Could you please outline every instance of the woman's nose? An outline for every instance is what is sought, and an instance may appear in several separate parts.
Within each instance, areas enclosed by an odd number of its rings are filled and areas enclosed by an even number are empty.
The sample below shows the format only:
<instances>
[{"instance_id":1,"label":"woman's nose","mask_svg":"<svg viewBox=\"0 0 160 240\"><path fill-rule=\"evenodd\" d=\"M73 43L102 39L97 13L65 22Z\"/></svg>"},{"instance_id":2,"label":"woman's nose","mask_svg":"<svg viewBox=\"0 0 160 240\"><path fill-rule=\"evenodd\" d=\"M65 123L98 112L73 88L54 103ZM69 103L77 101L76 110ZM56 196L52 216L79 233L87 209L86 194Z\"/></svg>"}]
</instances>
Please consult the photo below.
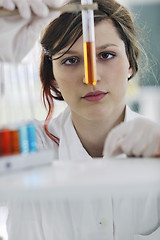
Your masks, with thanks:
<instances>
[{"instance_id":1,"label":"woman's nose","mask_svg":"<svg viewBox=\"0 0 160 240\"><path fill-rule=\"evenodd\" d=\"M94 84L92 84L94 85L99 82L101 79L100 74L97 68L95 70L95 76L93 80L93 75L85 77L85 73L83 77L83 83L90 85L93 85L91 84L95 81L96 83ZM91 79L88 78L91 77Z\"/></svg>"}]
</instances>

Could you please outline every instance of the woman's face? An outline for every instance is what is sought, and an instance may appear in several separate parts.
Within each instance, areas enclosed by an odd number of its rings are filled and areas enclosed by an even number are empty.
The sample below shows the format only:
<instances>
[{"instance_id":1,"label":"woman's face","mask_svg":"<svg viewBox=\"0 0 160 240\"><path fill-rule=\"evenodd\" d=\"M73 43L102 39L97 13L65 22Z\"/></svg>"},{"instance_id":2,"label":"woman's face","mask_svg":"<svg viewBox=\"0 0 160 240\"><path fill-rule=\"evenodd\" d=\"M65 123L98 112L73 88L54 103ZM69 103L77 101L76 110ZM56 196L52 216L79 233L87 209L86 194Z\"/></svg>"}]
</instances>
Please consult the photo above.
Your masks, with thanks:
<instances>
[{"instance_id":1,"label":"woman's face","mask_svg":"<svg viewBox=\"0 0 160 240\"><path fill-rule=\"evenodd\" d=\"M70 107L72 115L72 119L81 118L91 120L96 120L104 118L107 120L112 115L124 110L126 89L128 82L128 75L132 73L125 50L125 46L111 20L103 20L96 25L95 30L96 59L97 77L96 75L97 84L94 86L86 85L84 79L83 41L81 36L76 43L72 47L64 56L57 60L53 60L53 73L64 99ZM52 57L55 58L61 55L69 48L67 47Z\"/></svg>"}]
</instances>

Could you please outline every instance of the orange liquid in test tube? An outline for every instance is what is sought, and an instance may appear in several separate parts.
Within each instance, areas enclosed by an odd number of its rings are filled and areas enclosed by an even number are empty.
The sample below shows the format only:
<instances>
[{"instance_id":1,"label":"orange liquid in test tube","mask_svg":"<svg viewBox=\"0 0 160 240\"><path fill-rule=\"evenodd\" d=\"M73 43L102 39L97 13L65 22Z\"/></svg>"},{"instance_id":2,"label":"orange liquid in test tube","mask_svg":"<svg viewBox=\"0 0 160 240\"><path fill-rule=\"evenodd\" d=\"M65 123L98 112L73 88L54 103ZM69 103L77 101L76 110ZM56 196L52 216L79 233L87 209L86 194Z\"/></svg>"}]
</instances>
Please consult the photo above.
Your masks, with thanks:
<instances>
[{"instance_id":1,"label":"orange liquid in test tube","mask_svg":"<svg viewBox=\"0 0 160 240\"><path fill-rule=\"evenodd\" d=\"M91 85L95 85L96 83L96 76L95 69L96 71L95 67L96 63L95 54L95 46L94 42L84 42L84 58L85 74L85 80L86 84Z\"/></svg>"},{"instance_id":2,"label":"orange liquid in test tube","mask_svg":"<svg viewBox=\"0 0 160 240\"><path fill-rule=\"evenodd\" d=\"M96 83L96 58L95 43L95 39L94 20L94 13L92 9L82 9L82 21L83 39L84 58L85 82L85 83L89 85L95 85ZM82 6L86 4L93 4L93 0L81 0L81 2Z\"/></svg>"},{"instance_id":3,"label":"orange liquid in test tube","mask_svg":"<svg viewBox=\"0 0 160 240\"><path fill-rule=\"evenodd\" d=\"M12 154L19 154L20 152L19 137L19 131L17 130L11 130L11 145L12 147L11 151L12 149Z\"/></svg>"}]
</instances>

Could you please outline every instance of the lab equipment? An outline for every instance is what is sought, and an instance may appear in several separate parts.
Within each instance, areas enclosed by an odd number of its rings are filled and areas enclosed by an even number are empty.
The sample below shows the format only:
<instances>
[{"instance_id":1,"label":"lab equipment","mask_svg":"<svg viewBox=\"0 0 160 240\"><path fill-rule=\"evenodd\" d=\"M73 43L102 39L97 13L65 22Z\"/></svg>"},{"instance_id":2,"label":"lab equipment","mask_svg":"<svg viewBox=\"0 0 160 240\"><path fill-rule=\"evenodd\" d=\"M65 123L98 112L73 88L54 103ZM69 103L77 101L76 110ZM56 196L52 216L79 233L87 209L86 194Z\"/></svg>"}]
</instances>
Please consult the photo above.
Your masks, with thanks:
<instances>
[{"instance_id":1,"label":"lab equipment","mask_svg":"<svg viewBox=\"0 0 160 240\"><path fill-rule=\"evenodd\" d=\"M29 152L29 142L28 137L27 126L26 124L22 124L24 125L20 126L19 130L20 142L20 147L21 153L25 153L24 154Z\"/></svg>"},{"instance_id":2,"label":"lab equipment","mask_svg":"<svg viewBox=\"0 0 160 240\"><path fill-rule=\"evenodd\" d=\"M9 173L13 171L24 170L47 165L51 165L53 161L53 151L49 150L45 150L47 151L41 151L34 153L25 154L21 155L22 154L16 155L6 156L1 158L0 161L0 174L2 174Z\"/></svg>"},{"instance_id":3,"label":"lab equipment","mask_svg":"<svg viewBox=\"0 0 160 240\"><path fill-rule=\"evenodd\" d=\"M11 116L8 115L10 115L8 110L7 107L10 103L8 96L10 95L6 92L7 86L5 79L5 70L4 65L1 64L0 69L0 90L1 88L0 95L0 108L1 116L0 121L2 127L0 129L0 136L1 142L0 140L1 147L0 145L1 152L1 156L6 156L11 155L12 151L11 138L11 133L10 129L8 125L8 122ZM11 86L9 85L8 85L9 87Z\"/></svg>"},{"instance_id":4,"label":"lab equipment","mask_svg":"<svg viewBox=\"0 0 160 240\"><path fill-rule=\"evenodd\" d=\"M34 124L31 122L32 123L28 123L27 128L28 137L29 147L29 152L37 152L36 139L36 132Z\"/></svg>"},{"instance_id":5,"label":"lab equipment","mask_svg":"<svg viewBox=\"0 0 160 240\"><path fill-rule=\"evenodd\" d=\"M12 152L11 147L11 133L9 129L4 129L6 128L2 129L0 135L1 133L1 147L2 155L7 156L7 155L11 155Z\"/></svg>"},{"instance_id":6,"label":"lab equipment","mask_svg":"<svg viewBox=\"0 0 160 240\"><path fill-rule=\"evenodd\" d=\"M20 152L19 136L19 131L17 129L13 129L12 131L11 129L11 137L12 151L13 156L15 154L19 154Z\"/></svg>"},{"instance_id":7,"label":"lab equipment","mask_svg":"<svg viewBox=\"0 0 160 240\"><path fill-rule=\"evenodd\" d=\"M82 9L82 20L83 34L83 38L84 56L85 76L85 83L89 85L95 85L96 83L96 61L95 42L94 23L94 13L92 9ZM93 0L81 0L82 7L85 4L93 4Z\"/></svg>"},{"instance_id":8,"label":"lab equipment","mask_svg":"<svg viewBox=\"0 0 160 240\"><path fill-rule=\"evenodd\" d=\"M0 123L0 174L4 173L8 173L12 171L19 170L23 170L48 164L51 164L53 160L53 153L50 149L41 151L37 149L36 132L35 125L33 119L35 119L35 106L36 100L35 81L40 79L36 78L35 70L32 64L24 63L19 64L15 63L5 63L0 63L0 110L1 114ZM39 92L37 97L40 97Z\"/></svg>"},{"instance_id":9,"label":"lab equipment","mask_svg":"<svg viewBox=\"0 0 160 240\"><path fill-rule=\"evenodd\" d=\"M13 155L21 153L26 154L37 151L36 142L36 133L34 124L32 119L34 119L34 103L35 99L34 94L34 80L33 69L30 65L24 64L18 64L0 63L1 77L0 83L1 89L0 93L1 100L1 104L0 108L1 112L0 127L0 156L6 156Z\"/></svg>"}]
</instances>

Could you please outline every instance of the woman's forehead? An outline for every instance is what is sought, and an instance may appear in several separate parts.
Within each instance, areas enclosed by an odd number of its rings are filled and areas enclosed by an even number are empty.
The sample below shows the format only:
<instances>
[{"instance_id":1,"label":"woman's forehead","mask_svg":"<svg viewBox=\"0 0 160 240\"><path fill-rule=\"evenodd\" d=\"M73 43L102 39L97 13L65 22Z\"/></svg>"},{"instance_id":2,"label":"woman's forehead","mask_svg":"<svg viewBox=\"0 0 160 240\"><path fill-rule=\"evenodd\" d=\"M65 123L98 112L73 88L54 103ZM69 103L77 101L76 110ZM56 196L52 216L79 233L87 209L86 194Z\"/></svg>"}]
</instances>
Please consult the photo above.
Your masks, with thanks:
<instances>
[{"instance_id":1,"label":"woman's forehead","mask_svg":"<svg viewBox=\"0 0 160 240\"><path fill-rule=\"evenodd\" d=\"M105 19L96 24L95 29L95 44L97 49L101 49L109 47L122 47L124 44L118 33L118 32L111 19ZM67 53L72 54L76 53L76 52L84 50L83 49L83 34L74 44ZM70 46L67 46L61 50L60 51L58 54L63 54L67 51Z\"/></svg>"},{"instance_id":2,"label":"woman's forehead","mask_svg":"<svg viewBox=\"0 0 160 240\"><path fill-rule=\"evenodd\" d=\"M106 19L96 24L95 29L95 38L96 46L98 47L106 44L115 45L121 45L123 42L119 34L117 29L113 23L111 19Z\"/></svg>"}]
</instances>

